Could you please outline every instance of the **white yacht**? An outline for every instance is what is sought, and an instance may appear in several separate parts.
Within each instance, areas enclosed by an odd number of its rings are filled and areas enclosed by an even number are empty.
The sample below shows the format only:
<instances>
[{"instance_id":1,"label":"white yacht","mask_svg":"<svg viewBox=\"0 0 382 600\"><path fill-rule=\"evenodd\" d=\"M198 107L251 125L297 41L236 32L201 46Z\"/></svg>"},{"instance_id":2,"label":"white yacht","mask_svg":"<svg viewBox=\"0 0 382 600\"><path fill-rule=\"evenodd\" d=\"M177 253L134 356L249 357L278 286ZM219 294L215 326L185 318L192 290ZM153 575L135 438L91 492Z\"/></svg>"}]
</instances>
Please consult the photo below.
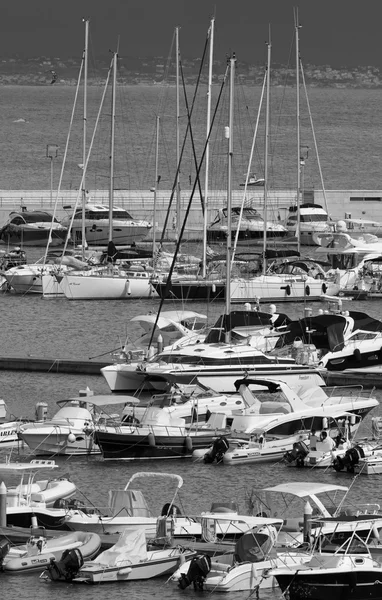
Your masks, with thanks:
<instances>
[{"instance_id":1,"label":"white yacht","mask_svg":"<svg viewBox=\"0 0 382 600\"><path fill-rule=\"evenodd\" d=\"M326 210L320 205L313 203L303 203L297 209L297 206L290 206L286 222L286 227L290 235L299 235L301 244L310 246L317 245L314 239L314 234L318 232L321 233L329 233L333 231L333 226ZM298 223L299 219L299 232L297 231Z\"/></svg>"},{"instance_id":2,"label":"white yacht","mask_svg":"<svg viewBox=\"0 0 382 600\"><path fill-rule=\"evenodd\" d=\"M151 223L144 220L134 219L126 209L117 207L113 207L112 218L112 238L116 246L121 245L131 245L144 239L148 234L152 227ZM88 245L107 245L109 241L109 206L105 205L88 203L85 207L85 237ZM82 241L82 207L75 211L71 228L71 236L74 243L79 245ZM69 215L62 220L63 225L70 227L72 215Z\"/></svg>"},{"instance_id":3,"label":"white yacht","mask_svg":"<svg viewBox=\"0 0 382 600\"><path fill-rule=\"evenodd\" d=\"M289 235L288 230L282 224L271 221L265 222L260 213L254 208L250 206L246 206L242 208L238 205L231 208L231 236L233 240L236 238L238 228L239 228L238 243L240 245L263 240L265 230L267 238L274 240L282 239ZM218 212L214 220L207 229L207 239L208 243L219 242L226 242L228 233L228 208L221 208Z\"/></svg>"}]
</instances>

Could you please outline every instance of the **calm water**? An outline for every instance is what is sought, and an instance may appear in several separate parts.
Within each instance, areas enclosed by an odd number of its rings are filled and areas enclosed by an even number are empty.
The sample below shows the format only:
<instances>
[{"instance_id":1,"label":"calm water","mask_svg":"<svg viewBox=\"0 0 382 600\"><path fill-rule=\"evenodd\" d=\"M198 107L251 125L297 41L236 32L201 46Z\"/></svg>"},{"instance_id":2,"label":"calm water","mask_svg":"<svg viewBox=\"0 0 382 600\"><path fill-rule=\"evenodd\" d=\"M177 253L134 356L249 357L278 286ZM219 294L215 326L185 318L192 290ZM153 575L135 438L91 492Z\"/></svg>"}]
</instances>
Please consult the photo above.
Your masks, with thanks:
<instances>
[{"instance_id":1,"label":"calm water","mask_svg":"<svg viewBox=\"0 0 382 600\"><path fill-rule=\"evenodd\" d=\"M128 322L132 317L158 308L159 300L91 302L72 302L6 294L0 296L1 316L1 354L6 356L21 355L47 356L53 359L105 357L127 339L134 340L140 332ZM108 489L122 486L135 471L178 472L185 480L179 499L182 509L190 513L208 509L213 501L235 499L245 512L245 490L253 485L260 487L292 479L316 479L352 484L349 475L285 469L282 465L217 467L183 461L130 463L104 462L97 457L60 460L61 473L69 476L85 496L97 505L104 506ZM309 94L326 187L330 189L351 188L380 189L380 132L376 124L382 121L381 90L313 90ZM3 189L48 189L50 182L50 164L45 155L46 144L59 144L61 153L54 166L54 178L57 185L75 89L50 86L45 88L2 87L2 133L0 144ZM162 184L171 186L174 170L174 88L165 89L132 87L124 89L120 106L124 111L118 121L119 143L117 160L120 176L117 187L148 188L153 182L155 114L163 115L163 150L161 160ZM101 376L76 376L55 374L46 373L0 372L1 394L15 416L33 417L37 401L48 402L50 416L55 412L55 401L76 394L87 386L97 393L108 393L108 387ZM40 583L37 576L0 576L2 595L9 600L18 599L21 593L44 600L55 594L57 600L75 597L83 599L125 598L127 593L140 600L156 597L177 600L185 595L193 597L193 590L182 592L162 581L89 588L78 586ZM238 99L245 100L240 122L242 135L237 137L235 182L245 174L259 94L259 89L247 88L238 91ZM280 140L281 155L274 150L273 175L281 187L287 185L293 168L286 159L294 156L286 143L292 140L293 116L287 122L277 118L282 98L281 90L273 90L273 103L276 141L276 125L284 132ZM64 187L79 187L78 165L81 161L81 124L77 117ZM351 491L351 499L376 502L381 500L377 477L354 480ZM100 142L89 172L88 187L105 187L106 149ZM225 119L220 119L219 132L214 135L213 168L217 179L223 154L219 151ZM147 491L149 503L158 511L169 498L168 490L156 487ZM224 310L223 303L205 305L193 303L192 308L207 315L210 324ZM381 313L381 303L377 302L350 303L354 309L363 310L378 318ZM97 111L101 90L92 88L89 123ZM279 307L292 317L303 317L304 304ZM181 174L183 188L188 186L192 161L188 157ZM311 183L317 185L317 173L310 158L305 174ZM200 100L200 116L199 145L205 134L203 107ZM311 146L306 121L302 120L303 143ZM234 600L247 598L249 593L230 594ZM181 305L167 302L165 308L172 309ZM255 159L261 172L260 149ZM275 597L262 591L261 597Z\"/></svg>"},{"instance_id":2,"label":"calm water","mask_svg":"<svg viewBox=\"0 0 382 600\"><path fill-rule=\"evenodd\" d=\"M55 358L76 356L86 358L106 353L118 346L127 334L133 339L134 333L128 322L132 316L158 308L158 301L152 300L143 301L71 302L64 300L44 300L40 298L6 294L0 296L3 317L1 332L3 355L26 354ZM279 464L269 465L238 465L233 468L200 464L194 464L190 461L159 461L135 463L114 461L103 462L100 457L60 459L60 473L69 476L88 500L99 506L106 506L107 490L123 486L135 471L176 472L185 479L178 503L184 512L190 513L208 509L213 501L236 499L242 511L246 509L245 494L252 486L261 487L288 480L322 480L350 484L354 480L349 475L301 470L291 470ZM48 402L49 416L55 412L55 401L65 397L74 396L87 386L96 393L107 393L108 389L101 376L78 376L49 373L4 372L0 373L1 393L13 413L18 416L33 417L36 401ZM54 592L59 600L74 594L80 598L106 598L111 592L115 598L124 597L128 590L133 597L145 600L153 597L175 599L193 595L193 591L180 592L176 587L159 580L154 582L108 586L93 589L69 584L55 585ZM1 584L4 596L10 599L19 597L21 587L28 586L28 593L39 594L42 599L51 597L53 584L44 584L33 575L12 577L3 575ZM357 501L382 501L377 483L379 479L365 477L354 482L350 497ZM157 512L170 497L169 491L163 484L146 490L149 503ZM193 303L194 310L208 313L210 323L223 309L222 303L205 306ZM372 315L378 317L380 312L380 303L352 303L353 309L366 310ZM291 316L303 316L304 306L291 304L279 307ZM365 434L369 432L370 416L362 427ZM232 598L247 598L248 593L233 594ZM260 597L269 598L275 594L262 592ZM170 309L181 305L169 302L166 307ZM315 303L314 310L321 306Z\"/></svg>"},{"instance_id":3,"label":"calm water","mask_svg":"<svg viewBox=\"0 0 382 600\"><path fill-rule=\"evenodd\" d=\"M63 175L62 188L78 188L81 174L78 165L82 163L82 98L80 92L71 129L70 124L75 94L75 87L50 86L40 87L5 86L1 88L2 132L0 140L1 174L0 189L50 189L50 161L46 157L47 144L58 144L59 156L54 161L54 187L58 186L65 146L70 132L66 164ZM378 125L382 120L382 90L321 89L308 89L308 96L325 189L380 189L381 135ZM146 189L152 187L155 176L155 154L156 116L160 117L159 140L159 161L160 187L165 190L172 186L175 173L175 87L157 86L120 86L117 95L116 125L115 188ZM269 176L272 188L295 187L297 157L296 144L295 89L271 88L271 124ZM237 85L235 91L235 113L233 184L237 188L246 173L260 98L260 88ZM87 175L87 187L107 189L110 119L110 101L107 95L95 138ZM224 127L227 123L227 93L225 93L217 111L210 139L210 188L223 189L225 184L227 143L224 137ZM322 188L305 93L301 90L301 144L304 155L308 155L304 169L304 187ZM192 119L194 142L199 157L206 137L206 88L202 85L196 96ZM187 141L181 166L180 179L182 189L189 189L195 173L191 145ZM103 89L91 87L89 91L88 110L88 146L91 139ZM264 137L264 117L262 108L256 146L251 167L259 176L263 175ZM187 122L183 91L181 97L180 139L182 145ZM212 112L214 112L219 89L215 86L213 92ZM194 89L187 88L187 98L190 106Z\"/></svg>"}]
</instances>

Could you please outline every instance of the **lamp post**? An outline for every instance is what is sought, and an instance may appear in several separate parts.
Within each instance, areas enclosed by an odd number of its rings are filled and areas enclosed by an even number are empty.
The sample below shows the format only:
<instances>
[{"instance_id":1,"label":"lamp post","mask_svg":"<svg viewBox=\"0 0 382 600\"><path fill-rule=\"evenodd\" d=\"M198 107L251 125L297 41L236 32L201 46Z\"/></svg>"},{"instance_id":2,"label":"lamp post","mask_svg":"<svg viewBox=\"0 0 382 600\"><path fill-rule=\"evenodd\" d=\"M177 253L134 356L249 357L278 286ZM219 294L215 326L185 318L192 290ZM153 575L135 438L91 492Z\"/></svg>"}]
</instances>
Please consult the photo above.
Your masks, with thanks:
<instances>
[{"instance_id":1,"label":"lamp post","mask_svg":"<svg viewBox=\"0 0 382 600\"><path fill-rule=\"evenodd\" d=\"M48 144L46 148L46 157L50 159L50 203L52 207L53 197L53 161L55 157L57 159L59 146L57 145L52 144Z\"/></svg>"}]
</instances>

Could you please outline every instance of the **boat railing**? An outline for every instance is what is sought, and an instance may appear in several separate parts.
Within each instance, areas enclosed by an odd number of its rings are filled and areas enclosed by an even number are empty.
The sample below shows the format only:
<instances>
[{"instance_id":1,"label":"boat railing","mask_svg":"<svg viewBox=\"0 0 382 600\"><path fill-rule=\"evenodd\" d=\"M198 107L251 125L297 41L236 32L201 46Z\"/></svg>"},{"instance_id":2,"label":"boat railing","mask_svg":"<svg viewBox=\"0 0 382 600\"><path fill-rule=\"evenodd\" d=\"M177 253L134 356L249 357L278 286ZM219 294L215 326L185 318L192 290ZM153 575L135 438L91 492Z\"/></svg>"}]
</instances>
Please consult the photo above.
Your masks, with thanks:
<instances>
[{"instance_id":1,"label":"boat railing","mask_svg":"<svg viewBox=\"0 0 382 600\"><path fill-rule=\"evenodd\" d=\"M351 505L353 504L345 505L341 505L339 513L334 516L358 516L377 515L381 514L380 504L376 503L364 503L366 504L361 504Z\"/></svg>"},{"instance_id":2,"label":"boat railing","mask_svg":"<svg viewBox=\"0 0 382 600\"><path fill-rule=\"evenodd\" d=\"M373 397L375 393L375 387L365 390L362 385L349 385L347 386L335 386L329 390L325 390L328 396L328 400L331 399L336 398L336 403L340 404L343 402L348 402L350 396L355 401L363 399L368 399Z\"/></svg>"}]
</instances>

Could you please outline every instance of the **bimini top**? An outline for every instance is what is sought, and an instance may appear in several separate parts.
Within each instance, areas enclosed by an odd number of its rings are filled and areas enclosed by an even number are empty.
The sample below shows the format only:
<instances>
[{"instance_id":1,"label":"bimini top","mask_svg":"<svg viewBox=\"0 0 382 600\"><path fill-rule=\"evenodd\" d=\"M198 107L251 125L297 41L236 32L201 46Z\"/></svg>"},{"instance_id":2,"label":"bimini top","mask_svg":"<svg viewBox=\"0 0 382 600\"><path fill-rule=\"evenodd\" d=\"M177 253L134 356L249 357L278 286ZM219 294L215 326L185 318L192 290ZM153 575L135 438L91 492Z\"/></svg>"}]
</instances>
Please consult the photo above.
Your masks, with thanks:
<instances>
[{"instance_id":1,"label":"bimini top","mask_svg":"<svg viewBox=\"0 0 382 600\"><path fill-rule=\"evenodd\" d=\"M350 489L348 487L332 484L308 482L289 482L262 489L264 491L286 493L294 495L301 498L308 496L337 491L342 491L346 492Z\"/></svg>"}]
</instances>

